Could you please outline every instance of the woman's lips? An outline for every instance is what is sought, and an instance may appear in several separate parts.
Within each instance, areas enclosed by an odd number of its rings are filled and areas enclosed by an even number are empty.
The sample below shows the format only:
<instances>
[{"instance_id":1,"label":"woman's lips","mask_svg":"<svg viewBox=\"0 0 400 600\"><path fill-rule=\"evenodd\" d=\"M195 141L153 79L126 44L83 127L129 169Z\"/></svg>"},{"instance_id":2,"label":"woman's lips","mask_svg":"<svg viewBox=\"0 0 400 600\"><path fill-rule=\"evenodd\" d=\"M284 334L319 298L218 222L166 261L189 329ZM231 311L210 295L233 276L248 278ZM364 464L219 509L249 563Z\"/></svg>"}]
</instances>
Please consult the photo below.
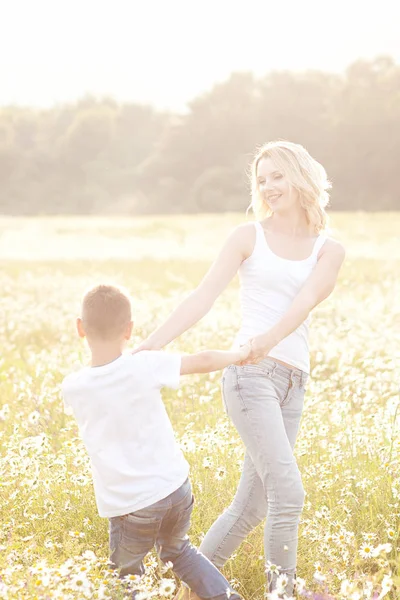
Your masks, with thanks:
<instances>
[{"instance_id":1,"label":"woman's lips","mask_svg":"<svg viewBox=\"0 0 400 600\"><path fill-rule=\"evenodd\" d=\"M273 194L275 195L271 195L267 197L268 202L272 202L272 203L278 200L281 196L281 194Z\"/></svg>"}]
</instances>

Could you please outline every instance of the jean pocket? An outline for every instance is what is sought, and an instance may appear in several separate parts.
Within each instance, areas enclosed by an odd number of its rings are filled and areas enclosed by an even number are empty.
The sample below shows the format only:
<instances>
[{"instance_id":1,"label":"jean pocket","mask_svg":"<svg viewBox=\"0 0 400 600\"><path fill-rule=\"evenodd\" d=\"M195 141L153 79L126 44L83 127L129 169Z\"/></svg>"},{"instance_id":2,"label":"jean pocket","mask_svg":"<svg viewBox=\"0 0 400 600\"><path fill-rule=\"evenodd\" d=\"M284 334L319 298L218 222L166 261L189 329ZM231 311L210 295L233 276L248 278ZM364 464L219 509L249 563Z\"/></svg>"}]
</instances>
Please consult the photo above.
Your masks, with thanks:
<instances>
[{"instance_id":1,"label":"jean pocket","mask_svg":"<svg viewBox=\"0 0 400 600\"><path fill-rule=\"evenodd\" d=\"M285 407L292 411L302 412L304 401L305 392L304 387L298 384L291 387L288 392L286 397L281 404L281 407Z\"/></svg>"},{"instance_id":2,"label":"jean pocket","mask_svg":"<svg viewBox=\"0 0 400 600\"><path fill-rule=\"evenodd\" d=\"M172 527L171 532L174 536L180 537L186 535L186 534L190 527L190 522L195 500L193 494L191 494L190 500L188 505L184 508L179 508L179 512L177 512L176 520Z\"/></svg>"},{"instance_id":3,"label":"jean pocket","mask_svg":"<svg viewBox=\"0 0 400 600\"><path fill-rule=\"evenodd\" d=\"M139 511L135 513L129 513L123 517L125 523L141 526L142 525L152 525L157 523L160 521L160 517L155 515L149 516L141 515Z\"/></svg>"},{"instance_id":4,"label":"jean pocket","mask_svg":"<svg viewBox=\"0 0 400 600\"><path fill-rule=\"evenodd\" d=\"M120 547L135 553L141 548L143 543L154 543L156 537L161 525L162 519L160 516L144 516L140 515L140 510L135 513L131 513L123 517L121 530Z\"/></svg>"}]
</instances>

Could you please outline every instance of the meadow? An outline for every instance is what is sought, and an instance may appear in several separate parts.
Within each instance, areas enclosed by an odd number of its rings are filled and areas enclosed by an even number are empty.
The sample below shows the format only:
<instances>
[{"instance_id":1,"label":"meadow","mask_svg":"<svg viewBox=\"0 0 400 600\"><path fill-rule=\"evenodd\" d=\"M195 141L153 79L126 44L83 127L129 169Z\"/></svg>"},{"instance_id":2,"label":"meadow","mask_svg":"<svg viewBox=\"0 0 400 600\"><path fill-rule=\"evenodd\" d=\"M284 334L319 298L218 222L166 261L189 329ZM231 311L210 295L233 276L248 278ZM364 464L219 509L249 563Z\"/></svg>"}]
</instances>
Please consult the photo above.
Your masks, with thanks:
<instances>
[{"instance_id":1,"label":"meadow","mask_svg":"<svg viewBox=\"0 0 400 600\"><path fill-rule=\"evenodd\" d=\"M199 282L229 231L244 216L230 213L225 215L159 216L132 218L0 218L0 346L0 598L21 600L129 598L130 582L121 583L108 568L108 522L98 517L91 484L90 467L73 418L64 414L60 391L63 376L88 360L87 347L76 338L74 322L85 287L105 279L126 285L133 297L135 329L132 347L154 329L170 311ZM327 600L400 599L400 299L400 213L331 213L332 235L346 244L347 256L335 293L313 312L310 341L312 366L300 431L295 450L307 494L301 521L298 559L299 597ZM192 540L198 544L210 525L229 503L239 480L244 446L222 409L218 372L204 376L185 376L179 391L165 391L164 398L177 435L191 465L191 476L196 500L191 531ZM207 348L229 348L241 320L236 278L201 322L170 345L167 350L189 352ZM246 600L264 599L263 528L258 526L223 569ZM174 577L152 554L148 555L142 598L173 597Z\"/></svg>"}]
</instances>

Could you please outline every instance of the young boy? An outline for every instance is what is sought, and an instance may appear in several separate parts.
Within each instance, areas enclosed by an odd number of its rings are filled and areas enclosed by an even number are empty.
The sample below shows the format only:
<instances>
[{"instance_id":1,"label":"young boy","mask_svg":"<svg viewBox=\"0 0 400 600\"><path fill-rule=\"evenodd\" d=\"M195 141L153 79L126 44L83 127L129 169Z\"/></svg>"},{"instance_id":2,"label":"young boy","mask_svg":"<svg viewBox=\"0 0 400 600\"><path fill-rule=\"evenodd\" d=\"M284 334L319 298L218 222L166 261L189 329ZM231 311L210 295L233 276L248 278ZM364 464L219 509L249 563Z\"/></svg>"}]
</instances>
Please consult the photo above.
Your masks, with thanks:
<instances>
[{"instance_id":1,"label":"young boy","mask_svg":"<svg viewBox=\"0 0 400 600\"><path fill-rule=\"evenodd\" d=\"M191 355L170 354L160 351L143 351L133 355L123 352L132 333L131 304L128 294L121 288L111 285L99 285L89 290L83 298L81 318L76 319L79 337L86 337L91 351L91 365L67 376L63 381L62 390L65 404L74 414L91 461L96 502L100 516L109 518L111 562L120 570L121 577L131 574L143 574L143 558L155 545L162 562L171 562L176 575L202 599L224 599L239 600L240 596L234 592L222 574L190 543L187 535L194 501L188 476L189 467L178 445L160 394L161 387L178 388L180 375L220 370L229 364L245 359L249 353L249 347L243 347L238 351L206 351Z\"/></svg>"}]
</instances>

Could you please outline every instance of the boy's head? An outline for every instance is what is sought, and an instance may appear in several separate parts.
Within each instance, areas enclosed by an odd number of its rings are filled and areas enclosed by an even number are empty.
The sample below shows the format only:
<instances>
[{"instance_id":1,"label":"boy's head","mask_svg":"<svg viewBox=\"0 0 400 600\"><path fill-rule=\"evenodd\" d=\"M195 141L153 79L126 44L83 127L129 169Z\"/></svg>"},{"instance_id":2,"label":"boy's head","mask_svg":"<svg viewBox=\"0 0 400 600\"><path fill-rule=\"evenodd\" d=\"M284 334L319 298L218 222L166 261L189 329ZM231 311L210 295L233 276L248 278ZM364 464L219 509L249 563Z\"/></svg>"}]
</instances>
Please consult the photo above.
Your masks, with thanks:
<instances>
[{"instance_id":1,"label":"boy's head","mask_svg":"<svg viewBox=\"0 0 400 600\"><path fill-rule=\"evenodd\" d=\"M77 319L77 326L79 337L87 337L89 342L115 342L127 340L131 337L133 322L132 324L131 301L128 292L123 288L119 286L107 284L101 284L93 287L86 291L82 301L81 317Z\"/></svg>"}]
</instances>

